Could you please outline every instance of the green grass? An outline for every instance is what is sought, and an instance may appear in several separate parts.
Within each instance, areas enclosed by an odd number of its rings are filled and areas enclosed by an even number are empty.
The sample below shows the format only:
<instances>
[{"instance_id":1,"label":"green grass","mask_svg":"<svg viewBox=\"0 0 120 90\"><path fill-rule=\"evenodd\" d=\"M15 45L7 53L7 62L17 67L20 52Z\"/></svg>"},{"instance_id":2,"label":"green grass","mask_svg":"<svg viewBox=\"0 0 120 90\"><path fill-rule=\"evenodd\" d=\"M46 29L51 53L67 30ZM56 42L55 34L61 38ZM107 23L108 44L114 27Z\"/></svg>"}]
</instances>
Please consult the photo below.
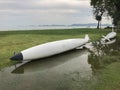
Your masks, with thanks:
<instances>
[{"instance_id":1,"label":"green grass","mask_svg":"<svg viewBox=\"0 0 120 90\"><path fill-rule=\"evenodd\" d=\"M100 75L98 75L99 81L97 84L95 84L94 88L93 86L91 90L120 90L120 62L116 62L114 63L113 63L109 65L104 69L100 70L98 74Z\"/></svg>"},{"instance_id":2,"label":"green grass","mask_svg":"<svg viewBox=\"0 0 120 90\"><path fill-rule=\"evenodd\" d=\"M111 31L112 30L106 30L88 29L70 29L62 30L58 29L60 30L39 30L15 31L1 31L0 34L0 69L4 68L5 67L13 65L13 64L17 62L11 61L9 59L12 55L13 57L13 53L16 52L20 52L20 51L36 45L52 41L64 39L73 38L82 38L86 35L84 34L89 34L91 41L95 41L100 39L102 35L106 35L107 33ZM107 56L100 57L100 63L93 61L95 60L90 61L90 62L95 68L94 64L95 65L97 66L95 71L95 75L96 79L93 79L89 81L86 81L87 86L83 87L85 88L80 90L120 90L120 53L115 52L114 51L112 55L112 53ZM120 39L120 33L117 34L118 39ZM103 67L104 69L99 68L99 65ZM76 90L79 90L79 84L78 87ZM118 45L120 45L120 42L118 42ZM96 60L98 60L95 58L91 58ZM76 83L78 84L80 83ZM93 71L94 73L94 70Z\"/></svg>"}]
</instances>

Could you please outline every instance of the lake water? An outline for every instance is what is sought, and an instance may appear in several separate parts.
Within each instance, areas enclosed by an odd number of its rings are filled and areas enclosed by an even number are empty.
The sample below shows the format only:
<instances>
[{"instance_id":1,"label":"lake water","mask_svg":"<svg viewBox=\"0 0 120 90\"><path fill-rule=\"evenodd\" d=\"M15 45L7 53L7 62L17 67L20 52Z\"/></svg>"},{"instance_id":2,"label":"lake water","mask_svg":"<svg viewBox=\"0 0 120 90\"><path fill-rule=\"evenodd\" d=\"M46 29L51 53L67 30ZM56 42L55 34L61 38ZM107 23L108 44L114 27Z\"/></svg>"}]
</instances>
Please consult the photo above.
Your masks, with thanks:
<instances>
[{"instance_id":1,"label":"lake water","mask_svg":"<svg viewBox=\"0 0 120 90\"><path fill-rule=\"evenodd\" d=\"M0 31L4 31L17 30L41 30L54 29L68 29L81 28L95 28L98 26L94 25L90 26L85 25L87 26L68 26L70 25L62 26L46 26L32 25L27 25L23 26L0 26ZM107 27L104 25L102 26L100 27L102 28Z\"/></svg>"}]
</instances>

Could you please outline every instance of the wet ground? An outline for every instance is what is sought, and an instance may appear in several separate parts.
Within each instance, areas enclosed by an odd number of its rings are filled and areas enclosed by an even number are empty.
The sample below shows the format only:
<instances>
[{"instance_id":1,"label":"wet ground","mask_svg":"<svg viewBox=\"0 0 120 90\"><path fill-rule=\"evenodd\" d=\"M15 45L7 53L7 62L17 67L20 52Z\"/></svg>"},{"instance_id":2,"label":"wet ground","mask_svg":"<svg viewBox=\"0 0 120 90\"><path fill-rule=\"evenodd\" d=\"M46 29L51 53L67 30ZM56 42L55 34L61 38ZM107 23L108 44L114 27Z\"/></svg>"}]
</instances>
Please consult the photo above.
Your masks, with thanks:
<instances>
[{"instance_id":1,"label":"wet ground","mask_svg":"<svg viewBox=\"0 0 120 90\"><path fill-rule=\"evenodd\" d=\"M104 67L107 63L106 61L103 62L99 60L101 60L101 56L116 54L118 54L119 50L120 50L118 42L114 42L109 44L104 45L93 43L94 47L94 48L89 50L85 49L75 50L67 52L54 56L47 58L34 61L21 63L14 65L10 67L5 68L1 71L0 72L0 90L80 90L85 90L86 86L87 85L84 85L89 83L85 83L90 80L95 76L95 72L99 69Z\"/></svg>"},{"instance_id":2,"label":"wet ground","mask_svg":"<svg viewBox=\"0 0 120 90\"><path fill-rule=\"evenodd\" d=\"M20 65L15 65L11 67L4 69L1 72L0 77L3 77L1 78L0 79L0 86L2 90L33 90L37 89L44 90L57 90L57 88L59 88L68 87L65 85L67 85L74 79L79 77L77 76L81 76L78 78L85 79L89 79L92 75L91 65L89 64L88 63L88 58L89 52L86 50L74 50L69 52L68 52L44 59L39 60L30 62L27 63L19 66Z\"/></svg>"}]
</instances>

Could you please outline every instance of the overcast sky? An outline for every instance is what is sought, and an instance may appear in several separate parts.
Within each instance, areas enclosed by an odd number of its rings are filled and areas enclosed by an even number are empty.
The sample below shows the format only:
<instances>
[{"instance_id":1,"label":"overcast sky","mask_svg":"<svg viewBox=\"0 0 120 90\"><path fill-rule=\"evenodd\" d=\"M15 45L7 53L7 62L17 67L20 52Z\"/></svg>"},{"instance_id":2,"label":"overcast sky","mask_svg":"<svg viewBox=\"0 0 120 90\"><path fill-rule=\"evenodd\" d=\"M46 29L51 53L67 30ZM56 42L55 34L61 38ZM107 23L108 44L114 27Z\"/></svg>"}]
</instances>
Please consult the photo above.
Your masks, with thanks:
<instances>
[{"instance_id":1,"label":"overcast sky","mask_svg":"<svg viewBox=\"0 0 120 90\"><path fill-rule=\"evenodd\" d=\"M0 25L28 25L51 24L64 24L85 23L97 23L97 22L96 19L95 21L92 13L92 9L90 5L90 0L0 0ZM104 18L103 23L105 23L108 21L106 20Z\"/></svg>"}]
</instances>

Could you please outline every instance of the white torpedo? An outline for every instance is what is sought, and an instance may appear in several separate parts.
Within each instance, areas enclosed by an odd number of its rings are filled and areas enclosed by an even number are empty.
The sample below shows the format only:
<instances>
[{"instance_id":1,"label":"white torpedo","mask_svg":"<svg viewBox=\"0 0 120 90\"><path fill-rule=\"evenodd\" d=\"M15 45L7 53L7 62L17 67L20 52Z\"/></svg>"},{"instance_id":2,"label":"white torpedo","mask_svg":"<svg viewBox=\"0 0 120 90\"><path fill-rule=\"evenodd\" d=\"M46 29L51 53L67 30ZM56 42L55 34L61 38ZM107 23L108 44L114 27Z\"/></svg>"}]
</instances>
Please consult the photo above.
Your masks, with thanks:
<instances>
[{"instance_id":1,"label":"white torpedo","mask_svg":"<svg viewBox=\"0 0 120 90\"><path fill-rule=\"evenodd\" d=\"M10 58L12 60L20 60L18 61L27 60L33 60L47 57L61 53L74 49L76 49L78 47L85 45L89 40L89 36L87 35L85 35L85 38L70 39L61 40L57 41L50 42L43 44L32 47L22 51L19 53Z\"/></svg>"},{"instance_id":2,"label":"white torpedo","mask_svg":"<svg viewBox=\"0 0 120 90\"><path fill-rule=\"evenodd\" d=\"M114 38L115 38L117 34L115 34L117 33L113 31L109 33L105 36L102 36L104 37L100 40L103 41L107 41L105 40L109 41Z\"/></svg>"}]
</instances>

